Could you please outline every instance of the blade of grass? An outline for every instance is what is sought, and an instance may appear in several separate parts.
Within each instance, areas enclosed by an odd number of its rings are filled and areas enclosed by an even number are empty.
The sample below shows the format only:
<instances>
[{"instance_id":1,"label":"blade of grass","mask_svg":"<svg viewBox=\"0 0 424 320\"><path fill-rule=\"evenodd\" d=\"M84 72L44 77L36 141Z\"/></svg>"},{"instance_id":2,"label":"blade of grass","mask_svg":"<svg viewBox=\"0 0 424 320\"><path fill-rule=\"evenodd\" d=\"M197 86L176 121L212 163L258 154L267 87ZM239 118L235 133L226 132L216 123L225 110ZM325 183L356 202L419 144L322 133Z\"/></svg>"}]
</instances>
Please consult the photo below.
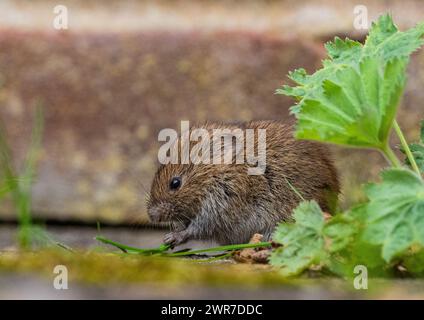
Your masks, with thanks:
<instances>
[{"instance_id":1,"label":"blade of grass","mask_svg":"<svg viewBox=\"0 0 424 320\"><path fill-rule=\"evenodd\" d=\"M11 153L11 149L8 143L4 123L0 118L0 166L1 174L4 180L4 189L12 193L12 200L17 210L19 202L20 204L21 194L19 188L18 178L13 167ZM26 246L28 241L27 236L28 233L25 227L25 230L18 229L18 234L19 244L22 246ZM20 220L18 215L18 222Z\"/></svg>"},{"instance_id":2,"label":"blade of grass","mask_svg":"<svg viewBox=\"0 0 424 320\"><path fill-rule=\"evenodd\" d=\"M17 174L13 165L11 149L7 140L4 123L0 120L0 171L4 181L4 186L2 190L11 192L13 203L16 209L19 226L18 233L18 242L21 247L26 248L30 246L31 238L31 228L32 224L31 213L31 187L33 182L36 164L41 146L43 126L43 115L41 107L37 106L34 118L30 147L26 157L22 177Z\"/></svg>"},{"instance_id":3,"label":"blade of grass","mask_svg":"<svg viewBox=\"0 0 424 320\"><path fill-rule=\"evenodd\" d=\"M96 236L95 239L105 244L111 245L127 253L135 253L149 255L154 254L161 253L168 250L170 247L169 245L165 245L163 244L157 248L143 249L130 246L116 242L101 236Z\"/></svg>"},{"instance_id":4,"label":"blade of grass","mask_svg":"<svg viewBox=\"0 0 424 320\"><path fill-rule=\"evenodd\" d=\"M271 242L265 242L244 244L228 245L209 248L204 249L190 250L183 250L178 252L170 253L165 252L170 249L170 246L163 244L158 248L144 249L133 247L123 244L111 240L101 236L98 236L94 238L100 242L114 246L119 249L127 253L134 253L147 255L156 254L160 254L164 256L171 257L180 257L187 256L204 253L213 252L218 252L233 251L248 248L271 247Z\"/></svg>"},{"instance_id":5,"label":"blade of grass","mask_svg":"<svg viewBox=\"0 0 424 320\"><path fill-rule=\"evenodd\" d=\"M420 178L421 177L421 173L419 168L412 153L400 127L396 120L395 120L393 124L396 133L401 143L402 147L406 154L410 164L413 169L417 174Z\"/></svg>"},{"instance_id":6,"label":"blade of grass","mask_svg":"<svg viewBox=\"0 0 424 320\"><path fill-rule=\"evenodd\" d=\"M233 245L227 245L204 249L193 250L185 252L181 252L173 253L166 254L166 256L176 257L179 256L185 256L203 253L213 252L226 251L232 251L244 249L249 248L270 247L272 246L271 242L260 242L258 243L239 244Z\"/></svg>"},{"instance_id":7,"label":"blade of grass","mask_svg":"<svg viewBox=\"0 0 424 320\"><path fill-rule=\"evenodd\" d=\"M11 150L6 138L5 128L4 124L0 118L0 165L1 175L3 176L5 187L6 188L12 191L16 190L18 185L16 175L12 164L11 157Z\"/></svg>"},{"instance_id":8,"label":"blade of grass","mask_svg":"<svg viewBox=\"0 0 424 320\"><path fill-rule=\"evenodd\" d=\"M30 147L26 157L22 177L19 181L19 188L21 193L21 197L19 205L20 218L21 218L23 223L31 224L31 187L33 183L35 176L35 170L40 153L43 133L43 114L41 106L37 106L33 123L33 129L32 131Z\"/></svg>"},{"instance_id":9,"label":"blade of grass","mask_svg":"<svg viewBox=\"0 0 424 320\"><path fill-rule=\"evenodd\" d=\"M297 188L294 187L286 177L284 177L285 180L288 185L292 190L300 199L301 201L305 201L305 199L302 195L297 189Z\"/></svg>"},{"instance_id":10,"label":"blade of grass","mask_svg":"<svg viewBox=\"0 0 424 320\"><path fill-rule=\"evenodd\" d=\"M31 227L32 223L31 210L31 201L32 203L31 189L35 175L35 170L40 153L44 126L42 107L39 104L36 108L33 124L30 147L25 160L23 173L19 181L18 188L19 196L15 197L16 201L15 205L18 211L18 216L20 227L18 238L21 247L26 248L31 245Z\"/></svg>"},{"instance_id":11,"label":"blade of grass","mask_svg":"<svg viewBox=\"0 0 424 320\"><path fill-rule=\"evenodd\" d=\"M3 198L13 190L11 189L9 184L7 182L3 184L4 185L0 187L0 201Z\"/></svg>"}]
</instances>

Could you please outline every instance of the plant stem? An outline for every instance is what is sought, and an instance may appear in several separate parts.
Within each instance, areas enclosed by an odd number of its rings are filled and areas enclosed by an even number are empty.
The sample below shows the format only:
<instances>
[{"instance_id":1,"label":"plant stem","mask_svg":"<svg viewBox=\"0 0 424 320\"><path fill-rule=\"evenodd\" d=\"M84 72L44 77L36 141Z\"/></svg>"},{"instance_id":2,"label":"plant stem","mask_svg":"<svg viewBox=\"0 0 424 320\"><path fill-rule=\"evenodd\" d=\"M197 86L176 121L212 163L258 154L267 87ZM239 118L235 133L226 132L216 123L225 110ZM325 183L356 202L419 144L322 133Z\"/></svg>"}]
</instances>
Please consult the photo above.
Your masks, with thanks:
<instances>
[{"instance_id":1,"label":"plant stem","mask_svg":"<svg viewBox=\"0 0 424 320\"><path fill-rule=\"evenodd\" d=\"M122 244L105 238L101 236L99 236L95 237L95 239L100 242L114 246L120 249L125 252L129 251L147 255L164 252L170 248L171 247L167 245L163 245L157 248L147 249L142 249Z\"/></svg>"},{"instance_id":2,"label":"plant stem","mask_svg":"<svg viewBox=\"0 0 424 320\"><path fill-rule=\"evenodd\" d=\"M393 124L395 131L399 138L402 146L405 151L405 152L413 170L421 177L421 174L414 157L405 138L401 129L396 120L394 120Z\"/></svg>"},{"instance_id":3,"label":"plant stem","mask_svg":"<svg viewBox=\"0 0 424 320\"><path fill-rule=\"evenodd\" d=\"M177 253L174 253L166 254L166 256L170 256L174 257L179 256L183 256L196 254L210 252L225 251L232 250L236 250L248 248L269 247L271 246L271 242L260 242L258 243L243 244L229 245L216 247L204 249L195 250Z\"/></svg>"},{"instance_id":4,"label":"plant stem","mask_svg":"<svg viewBox=\"0 0 424 320\"><path fill-rule=\"evenodd\" d=\"M264 242L243 244L227 245L210 248L186 251L170 253L166 253L170 246L164 244L157 248L148 249L144 249L128 246L108 239L98 235L95 239L103 243L111 245L116 247L127 253L135 253L147 255L158 254L168 257L172 257L185 256L197 254L202 253L213 252L230 251L243 249L247 248L270 247L272 242Z\"/></svg>"},{"instance_id":5,"label":"plant stem","mask_svg":"<svg viewBox=\"0 0 424 320\"><path fill-rule=\"evenodd\" d=\"M397 157L387 142L385 146L385 147L381 149L381 150L386 157L389 161L393 167L397 168L401 166L399 159Z\"/></svg>"}]
</instances>

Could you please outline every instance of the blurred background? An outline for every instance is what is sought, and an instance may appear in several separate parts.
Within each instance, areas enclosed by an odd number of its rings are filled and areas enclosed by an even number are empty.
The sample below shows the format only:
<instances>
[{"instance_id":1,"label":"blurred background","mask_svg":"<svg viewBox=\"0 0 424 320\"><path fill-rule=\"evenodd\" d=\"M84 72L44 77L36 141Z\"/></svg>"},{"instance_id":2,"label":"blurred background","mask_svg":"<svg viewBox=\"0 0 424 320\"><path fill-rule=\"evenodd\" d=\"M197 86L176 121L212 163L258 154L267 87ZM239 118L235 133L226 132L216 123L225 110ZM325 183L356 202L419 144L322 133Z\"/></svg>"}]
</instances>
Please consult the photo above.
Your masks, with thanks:
<instances>
[{"instance_id":1,"label":"blurred background","mask_svg":"<svg viewBox=\"0 0 424 320\"><path fill-rule=\"evenodd\" d=\"M364 41L367 30L356 30L353 26L355 5L366 5L369 23L388 11L402 30L424 20L423 0L390 0L334 1L329 0L287 1L223 1L49 0L0 0L0 115L17 173L24 171L25 158L34 140L32 135L36 106L42 106L44 117L44 131L32 194L31 212L36 222L45 225L49 234L62 243L75 248L95 247L96 224L100 221L103 236L135 246L147 247L160 245L164 231L149 225L146 213L145 198L157 165L158 133L163 128L179 129L180 120L195 122L214 120L290 119L289 108L294 102L287 97L274 95L275 89L288 82L286 75L292 69L303 67L310 73L319 68L325 55L323 44L338 35ZM70 284L73 290L58 292L47 282L29 275L6 272L0 275L0 298L165 298L335 298L358 297L356 292L340 290L340 283L324 279L324 289L279 286L270 278L271 286L258 292L249 290L261 285L268 273L263 271L260 278L253 275L267 266L230 265L231 273L220 282L216 273L221 271L219 266L203 268L204 274L185 272L185 266L173 269L176 262L165 264L163 273L153 264L146 262L150 272L133 272L139 266L131 263L132 269L108 256L89 264L82 255L68 261L73 268L81 271L91 285L102 277L125 280L113 287ZM364 199L359 187L363 182L376 179L378 171L385 163L381 156L373 152L332 147L342 183L341 207ZM408 82L398 119L409 139L418 139L419 120L423 118L424 88L424 50L413 55L408 72ZM17 213L17 207L10 197L0 202L0 255L16 252L16 226L23 221ZM406 282L407 286L381 291L379 298L422 297L422 283ZM39 253L27 265L46 270L51 277L50 264L57 264L52 257ZM60 30L54 28L58 4L67 9L68 28ZM177 279L197 284L204 276L211 287L179 287ZM228 287L221 283L234 278L240 283L253 280L253 287ZM132 276L147 282L149 286L136 287L132 283ZM8 265L6 270L19 271L19 263ZM20 203L26 205L29 198L22 194ZM166 288L156 286L156 282L166 282Z\"/></svg>"},{"instance_id":2,"label":"blurred background","mask_svg":"<svg viewBox=\"0 0 424 320\"><path fill-rule=\"evenodd\" d=\"M178 128L181 120L199 121L216 120L287 119L292 102L288 97L274 95L274 90L288 81L287 72L301 66L312 72L319 67L324 54L323 44L337 35L363 41L367 30L355 30L353 26L355 1L312 0L308 1L131 1L71 0L49 1L1 0L0 5L0 112L12 150L16 167L20 168L31 141L31 133L35 106L41 104L44 111L45 123L41 157L33 190L33 216L49 225L95 227L97 220L105 225L138 228L148 223L144 199L157 165L158 133L163 128ZM361 200L360 183L376 177L378 170L385 162L379 155L368 151L333 148L343 185L342 206ZM418 119L423 118L424 83L424 50L413 56L404 100L399 115L399 121L410 139L418 138ZM374 20L382 13L390 12L401 29L407 28L424 19L423 3L419 0L386 1L382 0L361 1L368 8L368 21ZM53 26L55 5L66 6L68 13L68 29L56 30ZM0 220L3 226L16 223L16 215L12 206L6 201L0 205ZM0 236L0 248L12 243L10 228L4 226ZM84 237L70 229L68 239L63 230L59 233L64 241L76 241ZM361 167L365 161L374 165L372 172ZM92 229L87 238L92 239Z\"/></svg>"}]
</instances>

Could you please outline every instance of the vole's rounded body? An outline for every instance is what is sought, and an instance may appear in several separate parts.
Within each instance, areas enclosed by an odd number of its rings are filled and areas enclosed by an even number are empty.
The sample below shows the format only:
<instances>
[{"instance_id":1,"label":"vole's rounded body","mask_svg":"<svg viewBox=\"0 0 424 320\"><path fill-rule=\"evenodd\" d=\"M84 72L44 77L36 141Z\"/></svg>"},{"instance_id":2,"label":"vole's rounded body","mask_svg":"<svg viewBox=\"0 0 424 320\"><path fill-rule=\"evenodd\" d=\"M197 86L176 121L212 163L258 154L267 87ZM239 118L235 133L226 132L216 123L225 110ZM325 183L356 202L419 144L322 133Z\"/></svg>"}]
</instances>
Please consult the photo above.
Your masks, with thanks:
<instances>
[{"instance_id":1,"label":"vole's rounded body","mask_svg":"<svg viewBox=\"0 0 424 320\"><path fill-rule=\"evenodd\" d=\"M148 203L148 212L151 219L156 222L172 222L177 229L165 236L165 242L176 245L192 239L213 240L221 244L246 243L254 233L264 234L265 239L269 239L275 227L280 221L289 220L293 210L301 200L299 193L305 200L315 199L324 211L331 211L339 190L339 183L329 150L325 145L310 141L301 141L293 139L293 126L273 121L253 121L245 123L228 125L210 123L197 127L211 132L215 129L266 129L266 166L263 174L249 175L247 169L252 166L247 163L239 164L171 164L161 165L154 178Z\"/></svg>"}]
</instances>

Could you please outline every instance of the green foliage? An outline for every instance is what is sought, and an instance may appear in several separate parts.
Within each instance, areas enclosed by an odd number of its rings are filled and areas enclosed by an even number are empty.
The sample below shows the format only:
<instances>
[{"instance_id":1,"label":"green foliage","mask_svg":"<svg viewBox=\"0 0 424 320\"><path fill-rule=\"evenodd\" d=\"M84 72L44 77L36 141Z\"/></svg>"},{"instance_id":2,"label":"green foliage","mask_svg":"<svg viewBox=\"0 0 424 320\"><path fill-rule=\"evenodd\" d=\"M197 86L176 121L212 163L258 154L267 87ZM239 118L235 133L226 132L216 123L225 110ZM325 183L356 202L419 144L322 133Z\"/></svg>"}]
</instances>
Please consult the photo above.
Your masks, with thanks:
<instances>
[{"instance_id":1,"label":"green foliage","mask_svg":"<svg viewBox=\"0 0 424 320\"><path fill-rule=\"evenodd\" d=\"M382 255L385 260L389 262L394 258L400 256L404 256L410 248L414 245L424 246L424 181L414 173L405 169L392 169L382 172L382 183L378 184L371 184L367 186L366 191L370 201L367 205L367 226L364 237L368 242L382 246Z\"/></svg>"},{"instance_id":2,"label":"green foliage","mask_svg":"<svg viewBox=\"0 0 424 320\"><path fill-rule=\"evenodd\" d=\"M275 250L274 250L270 258L271 264L280 267L283 274L287 276L291 276L299 273L311 266L317 264L326 259L327 254L324 247L325 245L323 233L324 225L324 219L320 208L315 201L304 201L294 211L293 215L295 223L281 223L277 229L273 236L273 240L283 245Z\"/></svg>"},{"instance_id":3,"label":"green foliage","mask_svg":"<svg viewBox=\"0 0 424 320\"><path fill-rule=\"evenodd\" d=\"M409 147L421 173L424 173L424 121L421 121L421 128L420 141L417 143L410 143ZM406 157L405 161L408 166L411 166L411 161L407 158ZM406 152L403 148L401 152Z\"/></svg>"},{"instance_id":4,"label":"green foliage","mask_svg":"<svg viewBox=\"0 0 424 320\"><path fill-rule=\"evenodd\" d=\"M325 44L329 58L323 62L323 68L308 76L304 70L300 69L290 73L289 77L299 85L293 87L285 86L276 92L294 97L298 100L298 104L290 108L297 118L296 137L302 139L310 139L358 147L370 147L382 150L386 149L388 136L403 90L405 82L405 70L408 61L409 55L423 44L424 24L418 26L405 32L400 32L393 23L390 16L382 16L372 27L364 45L348 39L344 40L337 38L332 42Z\"/></svg>"},{"instance_id":5,"label":"green foliage","mask_svg":"<svg viewBox=\"0 0 424 320\"><path fill-rule=\"evenodd\" d=\"M381 246L368 241L363 235L367 230L367 205L360 205L344 213L337 214L326 222L323 217L323 213L315 201L301 202L294 212L295 221L291 223L281 223L277 228L272 239L283 246L273 250L269 263L280 268L283 276L295 276L312 267L319 267L334 274L344 276L352 276L354 267L358 265L366 265L371 276L383 276L390 275L392 271L381 255Z\"/></svg>"},{"instance_id":6,"label":"green foliage","mask_svg":"<svg viewBox=\"0 0 424 320\"><path fill-rule=\"evenodd\" d=\"M390 16L386 15L374 23L364 45L348 39L342 40L338 38L326 45L329 58L323 62L323 68L309 76L303 69L296 70L288 76L299 85L292 87L286 86L276 92L294 97L299 103L291 108L297 119L296 137L351 146L377 149L385 154L395 168L386 169L381 175L381 182L366 185L365 190L368 199L365 203L324 221L318 205L313 202L302 202L294 212L295 223L279 225L274 235L274 240L284 245L272 253L271 263L282 268L281 272L286 275L295 275L314 265L319 265L336 274L352 276L355 265L365 265L370 275L381 276L394 275L397 264L403 264L411 274L424 275L424 183L419 171L423 172L424 158L424 123L422 123L420 143L408 145L400 128L395 119L405 83L405 73L410 54L423 44L424 23L401 33L394 24ZM403 150L407 157L406 161L415 171L400 167L400 162L387 143L392 126L400 140Z\"/></svg>"},{"instance_id":7,"label":"green foliage","mask_svg":"<svg viewBox=\"0 0 424 320\"><path fill-rule=\"evenodd\" d=\"M35 170L40 153L43 127L43 116L41 107L37 107L35 115L29 151L27 153L22 171L19 175L13 165L11 149L6 136L3 123L0 122L0 175L1 179L0 188L0 198L10 194L16 211L19 224L18 237L19 245L23 248L28 248L34 243L38 243L44 245L52 242L51 238L44 231L40 226L34 226L32 222L31 211L31 189L35 176Z\"/></svg>"}]
</instances>

